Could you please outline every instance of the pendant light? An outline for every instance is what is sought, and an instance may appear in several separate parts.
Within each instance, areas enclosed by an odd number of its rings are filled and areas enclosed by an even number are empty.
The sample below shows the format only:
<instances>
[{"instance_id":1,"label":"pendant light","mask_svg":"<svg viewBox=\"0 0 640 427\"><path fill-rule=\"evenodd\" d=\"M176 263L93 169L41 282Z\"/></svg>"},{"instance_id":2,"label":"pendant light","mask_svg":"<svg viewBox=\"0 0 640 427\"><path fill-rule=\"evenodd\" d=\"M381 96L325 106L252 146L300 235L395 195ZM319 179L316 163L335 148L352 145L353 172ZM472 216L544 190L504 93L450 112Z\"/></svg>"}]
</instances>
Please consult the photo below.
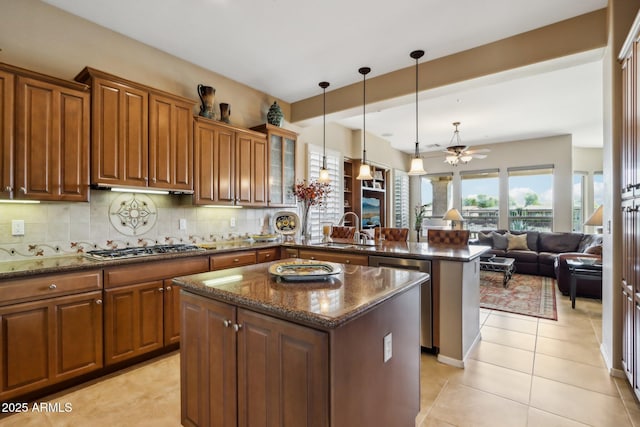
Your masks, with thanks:
<instances>
[{"instance_id":1,"label":"pendant light","mask_svg":"<svg viewBox=\"0 0 640 427\"><path fill-rule=\"evenodd\" d=\"M319 83L319 85L323 90L323 149L322 168L320 169L318 182L328 184L330 181L330 177L326 162L326 88L330 86L329 82L324 81Z\"/></svg>"},{"instance_id":2,"label":"pendant light","mask_svg":"<svg viewBox=\"0 0 640 427\"><path fill-rule=\"evenodd\" d=\"M415 75L416 85L416 91L415 95L416 99L415 103L416 117L416 132L415 153L411 163L410 172L409 170L408 175L417 176L426 174L424 167L423 161L419 154L418 121L419 121L418 110L418 60L426 53L422 50L416 50L410 53L411 58L415 59L416 65Z\"/></svg>"},{"instance_id":3,"label":"pendant light","mask_svg":"<svg viewBox=\"0 0 640 427\"><path fill-rule=\"evenodd\" d=\"M363 138L363 151L362 162L360 168L359 175L355 178L358 180L371 180L373 179L370 166L366 163L366 75L372 70L368 67L363 67L358 70L359 73L363 75L363 132L362 130Z\"/></svg>"}]
</instances>

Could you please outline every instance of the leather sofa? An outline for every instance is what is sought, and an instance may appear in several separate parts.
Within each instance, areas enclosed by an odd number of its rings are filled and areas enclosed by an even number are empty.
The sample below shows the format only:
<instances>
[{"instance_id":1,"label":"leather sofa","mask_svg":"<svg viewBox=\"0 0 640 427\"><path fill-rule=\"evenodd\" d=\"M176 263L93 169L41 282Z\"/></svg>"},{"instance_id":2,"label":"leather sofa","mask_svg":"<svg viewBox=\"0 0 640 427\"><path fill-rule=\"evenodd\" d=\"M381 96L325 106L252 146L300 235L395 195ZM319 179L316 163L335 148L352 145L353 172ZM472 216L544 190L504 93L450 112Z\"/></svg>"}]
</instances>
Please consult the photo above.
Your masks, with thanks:
<instances>
[{"instance_id":1,"label":"leather sofa","mask_svg":"<svg viewBox=\"0 0 640 427\"><path fill-rule=\"evenodd\" d=\"M492 248L488 253L515 259L516 273L539 275L556 278L559 290L565 295L569 295L570 275L566 260L573 257L591 257L600 258L602 249L602 236L598 234L590 234L563 232L516 231L501 230L482 230L478 235L477 244L486 245ZM577 295L595 298L601 298L602 293L601 284L592 280L577 280Z\"/></svg>"}]
</instances>

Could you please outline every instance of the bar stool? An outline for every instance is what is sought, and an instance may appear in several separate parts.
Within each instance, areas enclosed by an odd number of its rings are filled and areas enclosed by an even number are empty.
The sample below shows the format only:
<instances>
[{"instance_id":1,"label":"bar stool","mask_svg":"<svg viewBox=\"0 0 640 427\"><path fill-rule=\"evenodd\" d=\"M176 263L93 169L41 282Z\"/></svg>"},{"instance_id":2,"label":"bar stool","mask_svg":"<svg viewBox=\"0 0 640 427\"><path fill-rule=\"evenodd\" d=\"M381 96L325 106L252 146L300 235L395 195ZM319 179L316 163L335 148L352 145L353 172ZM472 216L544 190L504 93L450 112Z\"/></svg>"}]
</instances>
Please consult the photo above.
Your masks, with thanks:
<instances>
[{"instance_id":1,"label":"bar stool","mask_svg":"<svg viewBox=\"0 0 640 427\"><path fill-rule=\"evenodd\" d=\"M379 240L381 235L385 241L407 241L409 232L409 228L402 228L380 227L376 227L374 236L375 240Z\"/></svg>"},{"instance_id":2,"label":"bar stool","mask_svg":"<svg viewBox=\"0 0 640 427\"><path fill-rule=\"evenodd\" d=\"M356 230L355 227L345 226L332 226L330 238L346 239L353 239Z\"/></svg>"}]
</instances>

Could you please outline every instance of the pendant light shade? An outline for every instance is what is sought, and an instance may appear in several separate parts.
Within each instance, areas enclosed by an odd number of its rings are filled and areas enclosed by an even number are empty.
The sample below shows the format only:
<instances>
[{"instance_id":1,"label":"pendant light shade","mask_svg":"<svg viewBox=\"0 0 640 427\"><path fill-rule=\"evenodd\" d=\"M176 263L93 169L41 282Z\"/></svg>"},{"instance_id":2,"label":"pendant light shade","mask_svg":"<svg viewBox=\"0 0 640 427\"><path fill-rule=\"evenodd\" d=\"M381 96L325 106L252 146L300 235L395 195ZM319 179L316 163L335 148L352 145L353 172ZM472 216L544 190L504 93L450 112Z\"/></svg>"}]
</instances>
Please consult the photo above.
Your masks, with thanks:
<instances>
[{"instance_id":1,"label":"pendant light shade","mask_svg":"<svg viewBox=\"0 0 640 427\"><path fill-rule=\"evenodd\" d=\"M407 175L417 176L426 174L422 158L420 157L419 150L418 125L419 121L418 110L418 60L426 53L422 50L417 50L410 53L411 58L415 59L416 65L415 74L416 86L416 90L415 94L416 98L415 102L416 116L416 134L415 151L414 156L411 162L411 167Z\"/></svg>"},{"instance_id":2,"label":"pendant light shade","mask_svg":"<svg viewBox=\"0 0 640 427\"><path fill-rule=\"evenodd\" d=\"M330 176L329 172L327 168L326 159L326 88L330 86L329 82L324 81L319 83L319 85L323 90L323 149L322 168L320 169L318 181L322 183L328 184L330 181Z\"/></svg>"},{"instance_id":3,"label":"pendant light shade","mask_svg":"<svg viewBox=\"0 0 640 427\"><path fill-rule=\"evenodd\" d=\"M362 162L360 168L359 175L355 178L358 180L372 180L373 178L370 167L366 161L366 75L372 70L368 67L363 67L358 70L359 73L363 75L363 132L362 130L363 138L363 151Z\"/></svg>"}]
</instances>

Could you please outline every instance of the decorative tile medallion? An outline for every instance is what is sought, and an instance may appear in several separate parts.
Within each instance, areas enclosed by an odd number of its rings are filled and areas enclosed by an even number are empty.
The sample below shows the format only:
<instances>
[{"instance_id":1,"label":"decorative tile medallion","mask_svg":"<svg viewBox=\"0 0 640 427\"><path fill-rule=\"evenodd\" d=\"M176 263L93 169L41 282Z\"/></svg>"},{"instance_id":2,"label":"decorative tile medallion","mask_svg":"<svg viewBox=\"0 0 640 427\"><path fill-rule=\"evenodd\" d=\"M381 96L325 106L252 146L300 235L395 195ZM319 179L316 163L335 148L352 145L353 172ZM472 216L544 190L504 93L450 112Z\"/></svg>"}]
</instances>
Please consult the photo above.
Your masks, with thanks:
<instances>
[{"instance_id":1,"label":"decorative tile medallion","mask_svg":"<svg viewBox=\"0 0 640 427\"><path fill-rule=\"evenodd\" d=\"M112 202L109 209L109 220L116 230L124 235L135 236L143 234L152 229L156 222L157 218L157 209L152 199L148 196L143 194L129 193L123 193L115 198Z\"/></svg>"}]
</instances>

